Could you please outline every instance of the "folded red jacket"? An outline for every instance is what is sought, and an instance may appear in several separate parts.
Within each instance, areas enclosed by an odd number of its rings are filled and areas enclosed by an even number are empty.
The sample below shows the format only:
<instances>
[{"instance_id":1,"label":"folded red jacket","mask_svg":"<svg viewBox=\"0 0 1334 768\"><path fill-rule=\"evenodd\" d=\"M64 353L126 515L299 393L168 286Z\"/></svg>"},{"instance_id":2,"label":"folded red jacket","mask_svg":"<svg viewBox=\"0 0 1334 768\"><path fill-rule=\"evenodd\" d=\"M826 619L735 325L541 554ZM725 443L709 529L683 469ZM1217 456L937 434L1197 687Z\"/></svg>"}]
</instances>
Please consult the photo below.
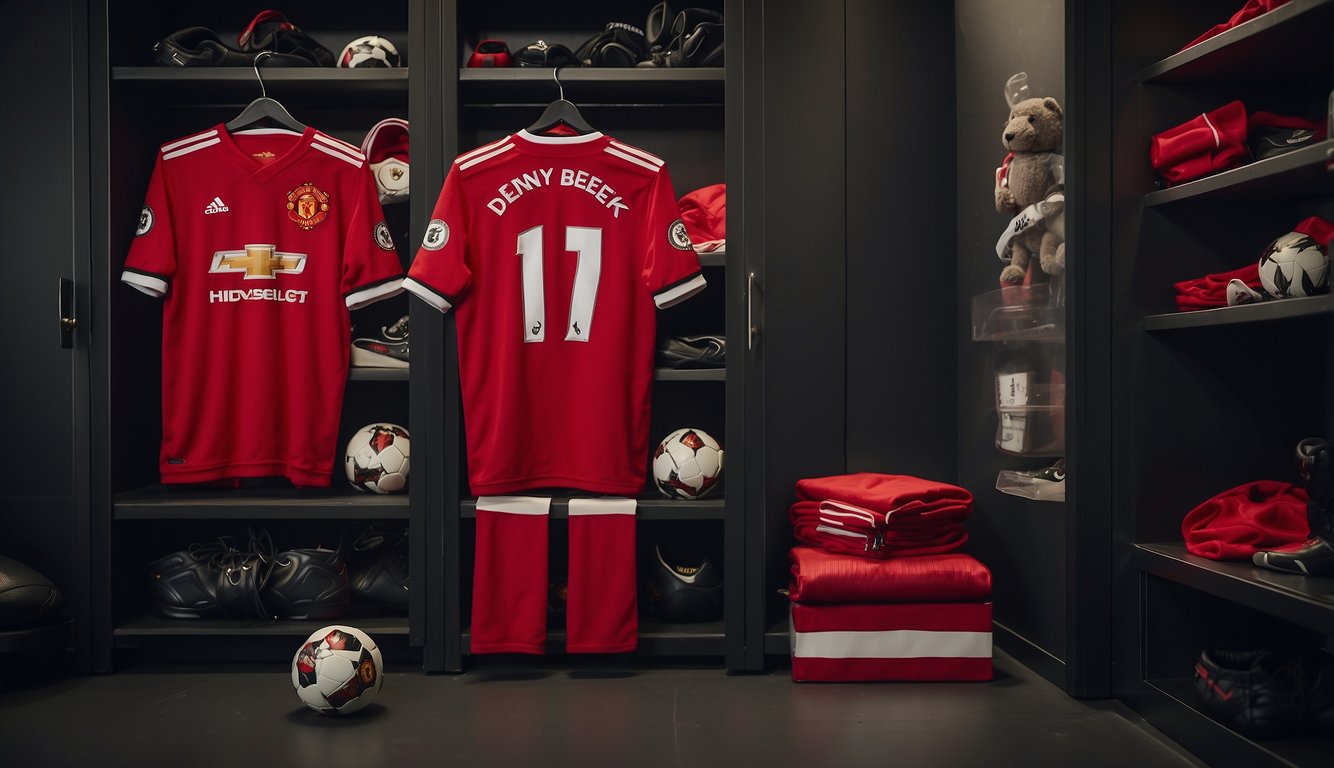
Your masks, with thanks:
<instances>
[{"instance_id":1,"label":"folded red jacket","mask_svg":"<svg viewBox=\"0 0 1334 768\"><path fill-rule=\"evenodd\" d=\"M1278 549L1304 541L1309 534L1306 512L1307 494L1304 488L1286 482L1261 480L1243 484L1218 494L1191 510L1182 521L1181 530L1188 551L1196 555L1217 560L1250 560L1253 553Z\"/></svg>"},{"instance_id":2,"label":"folded red jacket","mask_svg":"<svg viewBox=\"0 0 1334 768\"><path fill-rule=\"evenodd\" d=\"M1246 143L1248 132L1248 121L1244 103L1234 101L1153 136L1151 140L1151 162L1154 169L1170 184L1177 184L1238 167L1250 158Z\"/></svg>"},{"instance_id":3,"label":"folded red jacket","mask_svg":"<svg viewBox=\"0 0 1334 768\"><path fill-rule=\"evenodd\" d=\"M967 540L963 519L957 512L942 513L938 521L928 525L918 523L886 526L884 517L849 505L843 509L829 507L829 502L798 501L789 509L789 516L796 539L803 544L822 548L830 552L880 559L895 557L945 553L959 550ZM902 519L906 524L912 518L906 517Z\"/></svg>"},{"instance_id":4,"label":"folded red jacket","mask_svg":"<svg viewBox=\"0 0 1334 768\"><path fill-rule=\"evenodd\" d=\"M908 475L898 475L867 472L797 480L796 486L797 498L805 500L836 500L877 512L890 513L911 502L919 502L932 509L956 509L971 510L973 498L969 491L961 487Z\"/></svg>"},{"instance_id":5,"label":"folded red jacket","mask_svg":"<svg viewBox=\"0 0 1334 768\"><path fill-rule=\"evenodd\" d=\"M798 546L790 549L790 600L802 603L849 603L954 602L987 600L991 593L991 573L983 564L968 554L956 553L875 560L828 552L817 547Z\"/></svg>"}]
</instances>

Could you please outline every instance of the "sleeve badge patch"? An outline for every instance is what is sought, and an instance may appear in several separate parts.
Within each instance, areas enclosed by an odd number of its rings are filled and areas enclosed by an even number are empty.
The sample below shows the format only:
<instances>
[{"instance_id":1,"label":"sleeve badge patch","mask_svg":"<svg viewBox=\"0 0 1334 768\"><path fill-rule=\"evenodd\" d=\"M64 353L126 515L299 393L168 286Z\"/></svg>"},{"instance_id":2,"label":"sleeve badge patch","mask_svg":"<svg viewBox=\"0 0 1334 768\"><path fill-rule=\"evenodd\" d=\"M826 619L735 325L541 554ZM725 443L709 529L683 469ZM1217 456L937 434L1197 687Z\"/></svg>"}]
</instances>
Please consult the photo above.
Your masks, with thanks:
<instances>
[{"instance_id":1,"label":"sleeve badge patch","mask_svg":"<svg viewBox=\"0 0 1334 768\"><path fill-rule=\"evenodd\" d=\"M383 220L377 222L374 228L374 238L377 245L382 249L388 251L393 251L395 248L391 235L385 221Z\"/></svg>"},{"instance_id":2,"label":"sleeve badge patch","mask_svg":"<svg viewBox=\"0 0 1334 768\"><path fill-rule=\"evenodd\" d=\"M423 247L428 250L439 250L448 242L449 236L449 227L443 220L437 219L432 219L428 224L423 240Z\"/></svg>"},{"instance_id":3,"label":"sleeve badge patch","mask_svg":"<svg viewBox=\"0 0 1334 768\"><path fill-rule=\"evenodd\" d=\"M680 250L687 251L693 250L693 246L689 237L683 221L678 218L669 225L668 235L668 239L672 246Z\"/></svg>"},{"instance_id":4,"label":"sleeve badge patch","mask_svg":"<svg viewBox=\"0 0 1334 768\"><path fill-rule=\"evenodd\" d=\"M154 222L154 214L150 206L145 205L142 210L136 230L135 234L136 238L145 235L152 229Z\"/></svg>"}]
</instances>

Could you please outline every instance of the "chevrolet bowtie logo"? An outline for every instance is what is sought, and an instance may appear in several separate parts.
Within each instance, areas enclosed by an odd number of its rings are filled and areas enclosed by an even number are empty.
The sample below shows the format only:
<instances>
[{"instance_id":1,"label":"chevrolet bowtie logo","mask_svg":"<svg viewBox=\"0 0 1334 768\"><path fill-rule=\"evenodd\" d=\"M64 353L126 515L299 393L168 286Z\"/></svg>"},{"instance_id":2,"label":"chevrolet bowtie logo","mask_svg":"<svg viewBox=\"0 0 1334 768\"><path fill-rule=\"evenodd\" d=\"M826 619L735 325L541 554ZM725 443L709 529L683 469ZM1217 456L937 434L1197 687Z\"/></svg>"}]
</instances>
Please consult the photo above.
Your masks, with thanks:
<instances>
[{"instance_id":1,"label":"chevrolet bowtie logo","mask_svg":"<svg viewBox=\"0 0 1334 768\"><path fill-rule=\"evenodd\" d=\"M274 279L277 273L299 274L303 272L307 258L307 254L278 252L273 244L247 244L243 251L219 251L214 254L210 273L228 273L243 272L246 280L255 279Z\"/></svg>"}]
</instances>

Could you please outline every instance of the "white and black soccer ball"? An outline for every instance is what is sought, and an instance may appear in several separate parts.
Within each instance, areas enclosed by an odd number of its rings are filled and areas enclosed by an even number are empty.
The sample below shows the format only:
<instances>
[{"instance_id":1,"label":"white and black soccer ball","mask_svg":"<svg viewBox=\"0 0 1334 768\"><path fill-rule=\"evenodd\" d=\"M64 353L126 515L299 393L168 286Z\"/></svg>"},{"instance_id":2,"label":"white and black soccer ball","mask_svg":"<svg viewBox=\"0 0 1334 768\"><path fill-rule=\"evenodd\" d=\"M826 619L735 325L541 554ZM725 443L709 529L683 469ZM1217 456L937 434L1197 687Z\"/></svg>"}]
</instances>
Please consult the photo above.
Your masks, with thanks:
<instances>
[{"instance_id":1,"label":"white and black soccer ball","mask_svg":"<svg viewBox=\"0 0 1334 768\"><path fill-rule=\"evenodd\" d=\"M352 40L343 48L337 60L337 68L385 68L401 66L401 58L395 46L386 38L374 35L367 35Z\"/></svg>"},{"instance_id":2,"label":"white and black soccer ball","mask_svg":"<svg viewBox=\"0 0 1334 768\"><path fill-rule=\"evenodd\" d=\"M668 498L694 499L703 498L713 491L722 475L724 454L721 444L704 430L695 428L681 428L672 432L657 445L652 458L652 471L656 487Z\"/></svg>"},{"instance_id":3,"label":"white and black soccer ball","mask_svg":"<svg viewBox=\"0 0 1334 768\"><path fill-rule=\"evenodd\" d=\"M1276 298L1302 297L1328 292L1329 261L1327 252L1313 237L1297 232L1290 232L1273 240L1265 249L1258 263L1260 281L1267 293Z\"/></svg>"},{"instance_id":4,"label":"white and black soccer ball","mask_svg":"<svg viewBox=\"0 0 1334 768\"><path fill-rule=\"evenodd\" d=\"M345 470L347 478L353 487L363 491L383 494L403 492L407 485L410 463L410 439L408 431L402 426L391 423L372 423L359 428L349 440L345 453Z\"/></svg>"},{"instance_id":5,"label":"white and black soccer ball","mask_svg":"<svg viewBox=\"0 0 1334 768\"><path fill-rule=\"evenodd\" d=\"M358 628L341 625L332 625L316 630L301 644L292 660L292 682L301 702L323 714L344 715L360 710L375 699L383 685L384 666L381 652L376 643L368 634Z\"/></svg>"}]
</instances>

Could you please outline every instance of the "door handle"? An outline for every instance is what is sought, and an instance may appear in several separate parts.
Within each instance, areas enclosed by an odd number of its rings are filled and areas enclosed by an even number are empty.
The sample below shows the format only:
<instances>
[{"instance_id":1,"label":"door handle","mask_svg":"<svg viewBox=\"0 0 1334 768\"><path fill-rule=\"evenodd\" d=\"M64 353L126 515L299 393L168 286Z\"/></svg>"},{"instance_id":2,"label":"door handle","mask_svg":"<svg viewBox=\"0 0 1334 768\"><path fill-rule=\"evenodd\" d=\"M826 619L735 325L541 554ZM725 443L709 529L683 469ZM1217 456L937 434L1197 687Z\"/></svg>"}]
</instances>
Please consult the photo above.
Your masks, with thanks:
<instances>
[{"instance_id":1,"label":"door handle","mask_svg":"<svg viewBox=\"0 0 1334 768\"><path fill-rule=\"evenodd\" d=\"M755 341L760 332L759 328L754 321L754 310L755 294L759 287L759 283L758 278L755 272L749 272L747 278L747 314L748 336L748 350L754 351L755 345Z\"/></svg>"},{"instance_id":2,"label":"door handle","mask_svg":"<svg viewBox=\"0 0 1334 768\"><path fill-rule=\"evenodd\" d=\"M74 296L74 285L72 280L65 278L59 278L59 291L58 306L60 333L60 345L62 349L72 349L74 345L74 330L77 324L77 319L75 315Z\"/></svg>"}]
</instances>

